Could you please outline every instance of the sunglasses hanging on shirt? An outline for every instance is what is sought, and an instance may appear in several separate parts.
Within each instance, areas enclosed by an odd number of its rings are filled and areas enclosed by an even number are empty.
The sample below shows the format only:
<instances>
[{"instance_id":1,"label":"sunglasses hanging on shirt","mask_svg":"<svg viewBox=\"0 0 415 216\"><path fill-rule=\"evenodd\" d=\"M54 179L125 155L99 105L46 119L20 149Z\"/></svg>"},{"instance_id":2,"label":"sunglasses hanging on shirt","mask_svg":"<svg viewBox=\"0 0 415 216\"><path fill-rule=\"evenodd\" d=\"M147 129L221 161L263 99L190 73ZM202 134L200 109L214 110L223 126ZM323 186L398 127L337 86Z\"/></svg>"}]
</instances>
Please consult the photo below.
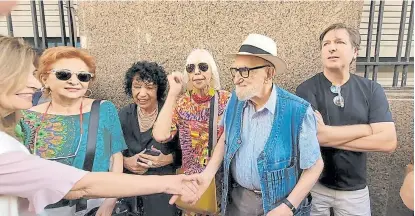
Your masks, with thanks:
<instances>
[{"instance_id":1,"label":"sunglasses hanging on shirt","mask_svg":"<svg viewBox=\"0 0 415 216\"><path fill-rule=\"evenodd\" d=\"M339 107L344 108L344 99L341 94L341 87L339 86L332 85L330 88L331 92L338 95L333 98L334 105L339 106Z\"/></svg>"}]
</instances>

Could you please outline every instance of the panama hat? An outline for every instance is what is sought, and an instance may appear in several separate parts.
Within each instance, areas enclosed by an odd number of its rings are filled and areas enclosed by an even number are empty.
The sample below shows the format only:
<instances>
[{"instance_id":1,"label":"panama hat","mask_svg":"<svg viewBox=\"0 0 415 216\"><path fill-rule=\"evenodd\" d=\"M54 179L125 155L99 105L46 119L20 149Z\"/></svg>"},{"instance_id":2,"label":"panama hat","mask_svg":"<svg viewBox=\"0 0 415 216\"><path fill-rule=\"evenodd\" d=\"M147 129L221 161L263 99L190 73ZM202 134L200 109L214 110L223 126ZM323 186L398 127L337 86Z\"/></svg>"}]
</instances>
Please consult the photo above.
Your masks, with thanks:
<instances>
[{"instance_id":1,"label":"panama hat","mask_svg":"<svg viewBox=\"0 0 415 216\"><path fill-rule=\"evenodd\" d=\"M239 55L250 56L254 56L262 58L268 61L273 64L277 71L283 71L287 68L285 61L277 56L277 43L272 39L266 36L258 34L249 34L245 40L240 47L238 53L228 55L235 57Z\"/></svg>"}]
</instances>

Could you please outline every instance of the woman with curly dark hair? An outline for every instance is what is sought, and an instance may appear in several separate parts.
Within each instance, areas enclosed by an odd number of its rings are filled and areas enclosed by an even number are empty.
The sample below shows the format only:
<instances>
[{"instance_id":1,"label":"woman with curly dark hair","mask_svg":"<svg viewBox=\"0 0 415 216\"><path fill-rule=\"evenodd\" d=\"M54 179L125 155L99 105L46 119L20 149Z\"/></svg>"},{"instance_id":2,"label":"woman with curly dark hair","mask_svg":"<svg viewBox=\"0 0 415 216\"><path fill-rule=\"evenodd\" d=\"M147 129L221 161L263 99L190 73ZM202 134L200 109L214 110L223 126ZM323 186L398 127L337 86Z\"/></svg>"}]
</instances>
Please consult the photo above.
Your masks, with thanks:
<instances>
[{"instance_id":1,"label":"woman with curly dark hair","mask_svg":"<svg viewBox=\"0 0 415 216\"><path fill-rule=\"evenodd\" d=\"M175 174L176 168L180 166L181 156L177 137L166 144L160 143L153 139L152 134L152 128L154 123L163 104L165 91L167 87L167 78L165 70L155 62L140 61L133 64L126 72L124 85L126 94L133 99L134 102L122 108L119 114L124 135L128 148L123 152L124 156L124 164L125 172L140 175L170 175ZM173 216L178 211L176 207L168 204L170 196L162 194L152 195L132 198L128 199L131 206L138 206L141 211L140 215L149 216Z\"/></svg>"}]
</instances>

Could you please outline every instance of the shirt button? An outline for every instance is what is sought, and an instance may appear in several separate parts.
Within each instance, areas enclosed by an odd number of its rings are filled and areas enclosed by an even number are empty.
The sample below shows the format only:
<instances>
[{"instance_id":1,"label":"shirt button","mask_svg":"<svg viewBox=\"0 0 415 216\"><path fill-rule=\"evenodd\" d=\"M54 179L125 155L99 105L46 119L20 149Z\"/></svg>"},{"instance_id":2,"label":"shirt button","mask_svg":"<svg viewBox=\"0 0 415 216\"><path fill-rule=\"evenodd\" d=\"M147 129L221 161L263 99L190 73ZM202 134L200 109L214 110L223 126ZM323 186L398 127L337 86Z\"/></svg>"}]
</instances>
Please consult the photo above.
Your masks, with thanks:
<instances>
[{"instance_id":1,"label":"shirt button","mask_svg":"<svg viewBox=\"0 0 415 216\"><path fill-rule=\"evenodd\" d=\"M239 144L243 143L242 142L241 139L238 139L237 142Z\"/></svg>"}]
</instances>

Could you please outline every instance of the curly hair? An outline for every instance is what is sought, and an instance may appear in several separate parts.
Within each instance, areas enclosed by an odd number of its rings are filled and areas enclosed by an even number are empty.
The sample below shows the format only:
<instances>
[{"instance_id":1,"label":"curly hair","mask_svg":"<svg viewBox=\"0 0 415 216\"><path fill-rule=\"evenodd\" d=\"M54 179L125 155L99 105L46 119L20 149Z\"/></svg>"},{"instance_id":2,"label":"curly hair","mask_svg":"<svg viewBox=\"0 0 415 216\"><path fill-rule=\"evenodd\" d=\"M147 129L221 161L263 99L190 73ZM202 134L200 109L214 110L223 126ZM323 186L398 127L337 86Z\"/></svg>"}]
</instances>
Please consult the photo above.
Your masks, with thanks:
<instances>
[{"instance_id":1,"label":"curly hair","mask_svg":"<svg viewBox=\"0 0 415 216\"><path fill-rule=\"evenodd\" d=\"M165 92L167 88L167 76L164 68L155 62L142 61L138 61L131 66L127 71L125 75L124 86L124 90L128 97L132 97L132 87L133 79L136 77L145 82L154 83L157 87L157 100L160 101L164 99Z\"/></svg>"}]
</instances>

